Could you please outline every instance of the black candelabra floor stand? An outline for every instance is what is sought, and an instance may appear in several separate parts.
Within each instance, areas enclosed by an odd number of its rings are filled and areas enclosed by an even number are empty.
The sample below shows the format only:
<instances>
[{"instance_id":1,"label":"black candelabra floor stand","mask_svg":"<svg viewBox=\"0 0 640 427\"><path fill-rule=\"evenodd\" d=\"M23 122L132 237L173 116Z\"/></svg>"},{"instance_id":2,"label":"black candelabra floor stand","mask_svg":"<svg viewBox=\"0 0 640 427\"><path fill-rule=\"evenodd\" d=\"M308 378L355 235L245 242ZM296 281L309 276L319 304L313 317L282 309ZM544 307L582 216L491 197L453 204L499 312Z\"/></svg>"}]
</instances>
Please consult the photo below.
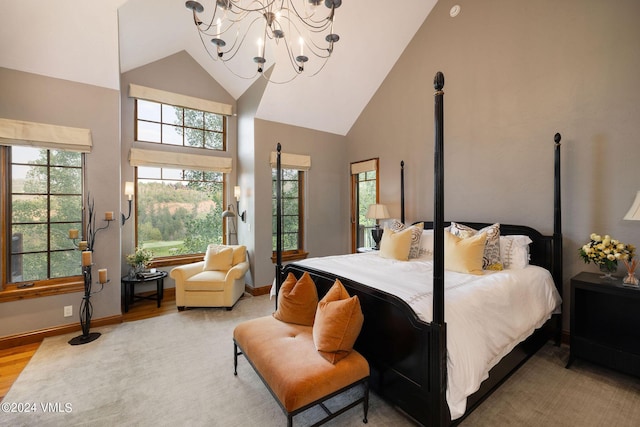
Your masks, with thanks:
<instances>
[{"instance_id":1,"label":"black candelabra floor stand","mask_svg":"<svg viewBox=\"0 0 640 427\"><path fill-rule=\"evenodd\" d=\"M97 332L90 332L90 327L93 308L90 299L91 298L92 282L91 265L82 267L84 279L84 295L80 307L79 313L82 330L82 334L72 339L68 343L71 345L79 345L88 343L93 341L100 337L101 334Z\"/></svg>"}]
</instances>

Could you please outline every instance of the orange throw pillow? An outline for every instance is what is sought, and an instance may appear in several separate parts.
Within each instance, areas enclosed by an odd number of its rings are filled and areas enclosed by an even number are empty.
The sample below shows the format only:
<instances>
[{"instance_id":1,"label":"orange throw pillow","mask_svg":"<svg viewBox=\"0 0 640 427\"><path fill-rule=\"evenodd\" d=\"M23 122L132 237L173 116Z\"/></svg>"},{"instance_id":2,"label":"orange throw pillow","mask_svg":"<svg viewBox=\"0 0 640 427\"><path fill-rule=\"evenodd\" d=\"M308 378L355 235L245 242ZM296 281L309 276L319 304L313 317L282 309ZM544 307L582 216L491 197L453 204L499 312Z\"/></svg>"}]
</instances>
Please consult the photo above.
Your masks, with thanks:
<instances>
[{"instance_id":1,"label":"orange throw pillow","mask_svg":"<svg viewBox=\"0 0 640 427\"><path fill-rule=\"evenodd\" d=\"M282 284L278 296L278 309L272 314L275 318L283 322L308 326L313 326L318 300L317 290L315 284L308 273L306 271L298 281L292 273L289 273L286 279Z\"/></svg>"},{"instance_id":2,"label":"orange throw pillow","mask_svg":"<svg viewBox=\"0 0 640 427\"><path fill-rule=\"evenodd\" d=\"M313 327L313 338L316 348L322 357L334 364L345 357L350 353L361 330L364 320L359 301L357 296L350 297L347 291L338 279L318 304Z\"/></svg>"}]
</instances>

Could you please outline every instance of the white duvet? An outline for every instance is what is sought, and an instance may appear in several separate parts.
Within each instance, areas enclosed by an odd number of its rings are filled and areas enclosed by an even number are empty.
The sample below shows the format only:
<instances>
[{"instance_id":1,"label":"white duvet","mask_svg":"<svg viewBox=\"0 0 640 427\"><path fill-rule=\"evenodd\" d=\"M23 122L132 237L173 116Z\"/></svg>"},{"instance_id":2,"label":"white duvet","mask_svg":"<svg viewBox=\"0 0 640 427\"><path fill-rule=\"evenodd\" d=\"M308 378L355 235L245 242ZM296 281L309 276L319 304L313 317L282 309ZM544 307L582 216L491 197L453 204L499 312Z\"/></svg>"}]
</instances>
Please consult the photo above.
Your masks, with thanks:
<instances>
[{"instance_id":1,"label":"white duvet","mask_svg":"<svg viewBox=\"0 0 640 427\"><path fill-rule=\"evenodd\" d=\"M479 276L445 271L445 320L447 327L448 376L447 400L453 420L465 414L467 396L478 390L481 382L487 378L489 370L517 345L559 310L561 300L548 270L535 266L529 266L519 270L489 271ZM407 302L421 319L428 322L432 320L432 261L411 260L407 262L385 259L373 252L369 253L315 258L295 262L300 265L337 274L395 295Z\"/></svg>"}]
</instances>

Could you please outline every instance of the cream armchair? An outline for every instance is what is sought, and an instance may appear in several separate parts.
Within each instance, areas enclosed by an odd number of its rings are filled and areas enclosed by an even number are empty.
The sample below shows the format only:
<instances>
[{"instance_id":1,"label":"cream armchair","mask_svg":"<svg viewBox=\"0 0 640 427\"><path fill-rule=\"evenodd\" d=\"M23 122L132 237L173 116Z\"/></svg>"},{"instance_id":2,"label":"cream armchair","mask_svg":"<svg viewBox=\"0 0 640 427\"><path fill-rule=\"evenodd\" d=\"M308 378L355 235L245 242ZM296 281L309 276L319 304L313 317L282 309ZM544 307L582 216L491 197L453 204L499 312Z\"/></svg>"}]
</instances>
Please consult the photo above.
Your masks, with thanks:
<instances>
[{"instance_id":1,"label":"cream armchair","mask_svg":"<svg viewBox=\"0 0 640 427\"><path fill-rule=\"evenodd\" d=\"M225 307L230 311L244 293L245 287L245 275L249 268L246 252L246 247L242 245L209 245L203 261L173 268L169 276L175 280L176 292L176 305L181 312L186 307Z\"/></svg>"}]
</instances>

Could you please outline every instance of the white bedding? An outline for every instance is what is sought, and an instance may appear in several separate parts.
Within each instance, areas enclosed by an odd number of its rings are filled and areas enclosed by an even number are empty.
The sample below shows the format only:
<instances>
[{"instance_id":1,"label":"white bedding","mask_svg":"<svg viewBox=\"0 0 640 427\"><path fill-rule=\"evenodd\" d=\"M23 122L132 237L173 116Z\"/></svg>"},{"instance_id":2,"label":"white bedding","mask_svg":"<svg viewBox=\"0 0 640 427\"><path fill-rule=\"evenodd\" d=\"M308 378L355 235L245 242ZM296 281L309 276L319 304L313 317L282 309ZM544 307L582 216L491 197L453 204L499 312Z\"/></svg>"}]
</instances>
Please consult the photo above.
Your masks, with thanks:
<instances>
[{"instance_id":1,"label":"white bedding","mask_svg":"<svg viewBox=\"0 0 640 427\"><path fill-rule=\"evenodd\" d=\"M466 409L466 400L469 395L477 391L482 381L487 378L489 370L517 345L559 310L561 300L548 270L535 266L528 266L520 270L487 271L480 276L445 271L445 321L447 325L448 377L447 400L453 420L462 416ZM395 295L407 302L421 319L428 322L432 320L432 262L419 260L399 261L381 258L376 252L306 259L295 263L342 276Z\"/></svg>"}]
</instances>

